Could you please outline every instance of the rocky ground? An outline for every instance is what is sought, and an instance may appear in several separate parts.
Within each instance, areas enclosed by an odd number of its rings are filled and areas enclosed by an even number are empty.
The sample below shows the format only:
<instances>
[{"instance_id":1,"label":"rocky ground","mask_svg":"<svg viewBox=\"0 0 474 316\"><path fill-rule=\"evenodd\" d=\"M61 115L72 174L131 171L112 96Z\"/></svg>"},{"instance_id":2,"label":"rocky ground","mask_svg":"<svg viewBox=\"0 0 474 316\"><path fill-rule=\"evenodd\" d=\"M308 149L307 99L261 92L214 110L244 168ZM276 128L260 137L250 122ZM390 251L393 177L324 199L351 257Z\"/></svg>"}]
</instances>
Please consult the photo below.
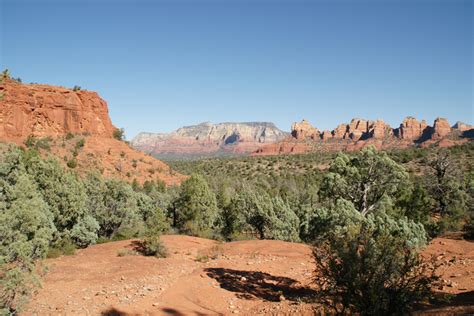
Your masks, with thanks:
<instances>
[{"instance_id":1,"label":"rocky ground","mask_svg":"<svg viewBox=\"0 0 474 316\"><path fill-rule=\"evenodd\" d=\"M137 241L121 241L98 245L79 251L74 255L45 260L49 270L43 279L43 284L22 315L214 315L240 314L244 315L275 314L287 315L291 314L312 315L321 308L309 302L316 291L310 282L314 266L311 257L311 250L307 245L275 241L243 241L224 243L194 237L173 235L161 237L169 251L169 257L162 259L130 254L118 256L127 252L132 253ZM454 295L452 301L444 306L427 306L422 313L430 315L445 315L474 312L474 242L440 238L433 241L425 252L429 255L434 254L441 264L440 271L444 284L438 291Z\"/></svg>"}]
</instances>

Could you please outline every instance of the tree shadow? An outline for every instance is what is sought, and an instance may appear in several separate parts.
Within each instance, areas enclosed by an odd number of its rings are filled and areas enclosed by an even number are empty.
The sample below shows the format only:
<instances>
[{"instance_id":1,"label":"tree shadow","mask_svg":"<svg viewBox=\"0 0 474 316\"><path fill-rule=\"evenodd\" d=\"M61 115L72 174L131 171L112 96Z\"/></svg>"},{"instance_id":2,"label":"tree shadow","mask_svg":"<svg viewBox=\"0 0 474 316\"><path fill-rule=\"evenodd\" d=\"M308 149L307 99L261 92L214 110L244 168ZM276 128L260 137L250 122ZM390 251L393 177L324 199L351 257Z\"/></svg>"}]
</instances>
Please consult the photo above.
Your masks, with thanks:
<instances>
[{"instance_id":1,"label":"tree shadow","mask_svg":"<svg viewBox=\"0 0 474 316\"><path fill-rule=\"evenodd\" d=\"M229 291L238 293L237 296L242 299L251 299L258 298L263 300L276 302L282 300L284 295L284 299L293 301L308 300L312 300L316 295L316 291L310 288L299 286L297 285L298 281L290 278L277 276L262 272L252 271L244 271L221 268L208 268L204 270L208 276L218 281L221 287Z\"/></svg>"},{"instance_id":2,"label":"tree shadow","mask_svg":"<svg viewBox=\"0 0 474 316\"><path fill-rule=\"evenodd\" d=\"M474 315L474 291L470 291L457 294L452 294L444 293L440 292L435 294L433 299L430 303L423 306L419 306L413 314L416 315Z\"/></svg>"},{"instance_id":3,"label":"tree shadow","mask_svg":"<svg viewBox=\"0 0 474 316\"><path fill-rule=\"evenodd\" d=\"M208 313L196 312L198 311L191 312L187 311L186 313L181 312L178 310L173 308L165 307L160 309L162 315L182 316L188 315L203 316L209 315ZM216 313L218 315L222 315L224 314Z\"/></svg>"},{"instance_id":4,"label":"tree shadow","mask_svg":"<svg viewBox=\"0 0 474 316\"><path fill-rule=\"evenodd\" d=\"M100 315L103 316L131 316L131 315L117 309L113 307L110 308L101 312Z\"/></svg>"},{"instance_id":5,"label":"tree shadow","mask_svg":"<svg viewBox=\"0 0 474 316\"><path fill-rule=\"evenodd\" d=\"M164 314L165 315L183 316L184 316L184 314L175 309L171 308L162 308L161 310Z\"/></svg>"}]
</instances>

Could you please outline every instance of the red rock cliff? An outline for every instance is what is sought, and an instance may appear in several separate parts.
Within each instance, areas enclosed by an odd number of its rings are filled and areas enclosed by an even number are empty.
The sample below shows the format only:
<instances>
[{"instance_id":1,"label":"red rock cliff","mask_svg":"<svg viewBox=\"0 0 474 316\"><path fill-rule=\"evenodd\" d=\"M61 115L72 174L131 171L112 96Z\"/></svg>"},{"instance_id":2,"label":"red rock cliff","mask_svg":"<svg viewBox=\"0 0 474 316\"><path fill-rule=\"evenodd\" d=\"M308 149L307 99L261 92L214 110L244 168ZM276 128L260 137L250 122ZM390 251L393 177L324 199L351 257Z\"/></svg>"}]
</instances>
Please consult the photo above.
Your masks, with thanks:
<instances>
[{"instance_id":1,"label":"red rock cliff","mask_svg":"<svg viewBox=\"0 0 474 316\"><path fill-rule=\"evenodd\" d=\"M0 141L14 142L21 145L27 137L32 136L38 137L50 136L48 152L60 158L61 162L74 160L78 163L76 168L79 173L90 170L98 170L106 177L118 178L130 181L136 180L142 183L148 180L160 179L169 184L179 184L185 177L175 172L168 166L162 162L132 148L124 142L113 138L114 127L109 117L107 103L94 92L73 90L55 86L31 84L21 84L13 80L5 79L0 83L0 92L3 96L0 100ZM79 140L83 141L85 145L78 149L76 145ZM64 137L67 133L72 133L72 138Z\"/></svg>"},{"instance_id":2,"label":"red rock cliff","mask_svg":"<svg viewBox=\"0 0 474 316\"><path fill-rule=\"evenodd\" d=\"M115 128L112 124L108 114L107 104L96 92L82 91L74 91L65 88L46 85L28 84L21 84L5 78L0 84L0 92L4 95L0 102L0 138L13 140L26 138L30 135L37 136L56 136L65 134L69 132L78 134L85 133L94 136L111 137Z\"/></svg>"}]
</instances>

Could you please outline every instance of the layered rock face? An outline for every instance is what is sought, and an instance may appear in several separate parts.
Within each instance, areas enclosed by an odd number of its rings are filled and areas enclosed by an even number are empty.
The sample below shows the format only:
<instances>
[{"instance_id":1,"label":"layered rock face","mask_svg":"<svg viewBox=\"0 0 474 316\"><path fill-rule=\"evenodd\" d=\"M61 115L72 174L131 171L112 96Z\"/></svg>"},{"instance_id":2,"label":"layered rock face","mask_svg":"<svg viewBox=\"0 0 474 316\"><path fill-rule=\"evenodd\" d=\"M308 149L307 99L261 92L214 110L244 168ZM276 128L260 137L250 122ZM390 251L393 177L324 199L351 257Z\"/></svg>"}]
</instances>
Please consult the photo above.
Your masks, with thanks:
<instances>
[{"instance_id":1,"label":"layered rock face","mask_svg":"<svg viewBox=\"0 0 474 316\"><path fill-rule=\"evenodd\" d=\"M324 140L336 139L340 140L344 139L356 141L369 138L382 139L393 134L391 127L382 120L371 121L355 118L348 124L340 124L337 128L332 131L325 130L324 132L320 133L318 129L310 124L308 121L303 119L300 123L293 123L291 133L294 138L298 140L310 139L317 140Z\"/></svg>"},{"instance_id":2,"label":"layered rock face","mask_svg":"<svg viewBox=\"0 0 474 316\"><path fill-rule=\"evenodd\" d=\"M312 126L309 122L304 119L299 123L293 123L291 128L293 137L299 140L307 139L308 138L312 139L316 139L320 137L320 133L318 129Z\"/></svg>"},{"instance_id":3,"label":"layered rock face","mask_svg":"<svg viewBox=\"0 0 474 316\"><path fill-rule=\"evenodd\" d=\"M214 124L206 122L196 125L183 127L173 132L167 134L159 133L141 133L134 138L131 142L133 147L155 155L168 157L179 156L198 156L203 155L208 156L221 155L242 154L249 153L256 150L263 144L269 144L277 142L287 138L289 134L278 129L273 123L261 122L237 123L226 123Z\"/></svg>"},{"instance_id":4,"label":"layered rock face","mask_svg":"<svg viewBox=\"0 0 474 316\"><path fill-rule=\"evenodd\" d=\"M468 131L474 129L474 126L466 124L462 122L458 121L453 127L454 130L459 130L457 131L463 132Z\"/></svg>"},{"instance_id":5,"label":"layered rock face","mask_svg":"<svg viewBox=\"0 0 474 316\"><path fill-rule=\"evenodd\" d=\"M66 160L76 160L77 165L76 169L80 172L87 172L93 169L101 171L104 176L142 182L146 180L153 180L160 179L169 184L178 184L185 178L181 175L176 173L164 163L131 148L124 142L113 138L113 132L117 129L113 126L108 113L107 103L95 92L83 91L75 91L61 87L32 84L23 84L4 78L0 83L0 92L3 96L0 100L0 141L14 142L20 145L30 136L38 138L48 137L49 153L59 157L64 164ZM76 145L79 140L85 144L78 149ZM73 137L65 136L70 133Z\"/></svg>"},{"instance_id":6,"label":"layered rock face","mask_svg":"<svg viewBox=\"0 0 474 316\"><path fill-rule=\"evenodd\" d=\"M432 134L431 138L434 139L440 139L446 136L447 135L451 132L451 128L448 121L446 119L442 118L438 118L434 121Z\"/></svg>"},{"instance_id":7,"label":"layered rock face","mask_svg":"<svg viewBox=\"0 0 474 316\"><path fill-rule=\"evenodd\" d=\"M108 114L108 108L106 102L99 97L97 93L86 91L73 91L69 89L44 85L31 85L21 84L6 78L0 85L0 91L4 95L0 102L0 138L13 139L21 139L31 135L40 137L62 135L69 132L74 133L86 133L95 136L111 137L115 128L112 124Z\"/></svg>"},{"instance_id":8,"label":"layered rock face","mask_svg":"<svg viewBox=\"0 0 474 316\"><path fill-rule=\"evenodd\" d=\"M411 140L416 140L420 138L425 132L425 130L429 127L424 119L420 123L416 118L410 117L406 117L403 121L398 130L398 135L400 139Z\"/></svg>"},{"instance_id":9,"label":"layered rock face","mask_svg":"<svg viewBox=\"0 0 474 316\"><path fill-rule=\"evenodd\" d=\"M293 148L297 148L299 153L306 151L334 151L345 150L350 151L359 150L369 145L375 145L378 149L389 148L404 148L410 146L422 146L435 145L443 147L456 145L473 139L474 130L471 126L458 121L452 128L445 118L437 118L434 122L432 127L427 124L425 120L420 121L412 117L406 117L399 128L394 129L381 120L367 120L355 118L347 124L340 124L332 131L327 130L322 133L315 127L310 124L306 120L292 125L292 132L293 140L288 140L262 148L253 153L257 155L269 155L296 152ZM298 146L296 142L305 141L305 146Z\"/></svg>"}]
</instances>

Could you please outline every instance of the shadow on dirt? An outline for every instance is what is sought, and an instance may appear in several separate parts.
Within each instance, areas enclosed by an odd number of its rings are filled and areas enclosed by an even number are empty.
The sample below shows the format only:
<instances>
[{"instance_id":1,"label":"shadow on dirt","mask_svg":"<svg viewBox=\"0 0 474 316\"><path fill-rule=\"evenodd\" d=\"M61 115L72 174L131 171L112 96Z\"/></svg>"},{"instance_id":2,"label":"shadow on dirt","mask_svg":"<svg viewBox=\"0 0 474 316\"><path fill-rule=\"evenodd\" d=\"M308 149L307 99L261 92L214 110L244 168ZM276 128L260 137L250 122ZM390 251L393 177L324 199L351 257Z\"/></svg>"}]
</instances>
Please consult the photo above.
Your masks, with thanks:
<instances>
[{"instance_id":1,"label":"shadow on dirt","mask_svg":"<svg viewBox=\"0 0 474 316\"><path fill-rule=\"evenodd\" d=\"M284 299L294 301L308 301L315 297L316 291L310 288L298 286L298 281L285 277L274 276L268 273L252 271L244 271L221 268L208 268L204 270L208 276L219 282L221 288L237 293L238 297L242 299L250 299L259 298L268 301L280 301Z\"/></svg>"},{"instance_id":2,"label":"shadow on dirt","mask_svg":"<svg viewBox=\"0 0 474 316\"><path fill-rule=\"evenodd\" d=\"M140 316L143 314L133 314L124 312L117 309L113 307L101 312L100 316ZM173 308L161 308L161 312L160 315L182 316L189 315L191 314L188 313L184 313L177 310ZM190 315L201 316L204 316L208 314L206 314L198 312L194 312Z\"/></svg>"},{"instance_id":3,"label":"shadow on dirt","mask_svg":"<svg viewBox=\"0 0 474 316\"><path fill-rule=\"evenodd\" d=\"M161 310L164 314L165 315L183 316L186 315L182 313L175 309L171 308L162 308Z\"/></svg>"},{"instance_id":4,"label":"shadow on dirt","mask_svg":"<svg viewBox=\"0 0 474 316\"><path fill-rule=\"evenodd\" d=\"M436 293L433 301L429 305L421 306L412 314L415 315L474 315L474 291L470 291L452 295L454 294L442 293Z\"/></svg>"},{"instance_id":5,"label":"shadow on dirt","mask_svg":"<svg viewBox=\"0 0 474 316\"><path fill-rule=\"evenodd\" d=\"M100 315L103 316L124 316L129 315L115 308L112 307L104 311L102 311Z\"/></svg>"}]
</instances>

